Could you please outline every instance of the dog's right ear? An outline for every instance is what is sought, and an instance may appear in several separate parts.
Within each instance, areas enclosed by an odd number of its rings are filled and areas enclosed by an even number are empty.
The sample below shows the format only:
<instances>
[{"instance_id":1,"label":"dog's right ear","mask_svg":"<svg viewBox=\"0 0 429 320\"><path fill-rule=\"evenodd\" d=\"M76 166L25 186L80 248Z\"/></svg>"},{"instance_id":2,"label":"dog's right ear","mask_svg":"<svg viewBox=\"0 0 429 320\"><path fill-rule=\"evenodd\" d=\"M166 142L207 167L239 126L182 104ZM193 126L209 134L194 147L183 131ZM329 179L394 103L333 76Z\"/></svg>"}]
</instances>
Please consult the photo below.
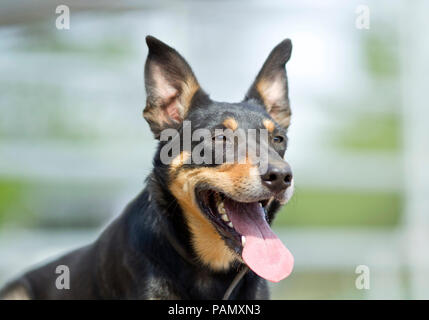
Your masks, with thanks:
<instances>
[{"instance_id":1,"label":"dog's right ear","mask_svg":"<svg viewBox=\"0 0 429 320\"><path fill-rule=\"evenodd\" d=\"M171 127L177 127L184 119L189 110L193 98L197 92L202 91L192 70L183 57L174 49L157 39L151 36L147 36L146 41L149 51L145 66L145 85L147 97L146 104L143 114L144 117L149 124L154 136L158 139L162 130Z\"/></svg>"}]
</instances>

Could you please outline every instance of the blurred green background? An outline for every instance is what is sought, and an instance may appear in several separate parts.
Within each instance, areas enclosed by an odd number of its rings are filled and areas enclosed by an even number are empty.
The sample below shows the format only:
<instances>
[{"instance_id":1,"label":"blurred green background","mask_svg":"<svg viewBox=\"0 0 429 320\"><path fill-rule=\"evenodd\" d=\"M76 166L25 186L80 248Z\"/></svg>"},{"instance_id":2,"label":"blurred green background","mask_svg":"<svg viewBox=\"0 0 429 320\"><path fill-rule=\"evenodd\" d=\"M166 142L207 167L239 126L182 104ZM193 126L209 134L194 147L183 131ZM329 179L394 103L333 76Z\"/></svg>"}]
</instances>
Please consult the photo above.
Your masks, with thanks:
<instances>
[{"instance_id":1,"label":"blurred green background","mask_svg":"<svg viewBox=\"0 0 429 320\"><path fill-rule=\"evenodd\" d=\"M175 47L187 58L204 88L217 100L240 101L270 49L285 37L291 38L294 44L293 57L287 65L293 114L287 158L294 170L296 185L295 195L278 216L274 226L296 258L295 272L289 278L271 287L274 299L367 299L415 297L410 278L414 268L403 263L403 229L406 218L405 184L401 62L402 43L398 22L403 2L369 1L371 29L357 29L355 25L357 2L332 1L323 5L316 1L288 3L282 1L246 2L238 1L162 1L158 3L112 2L88 4L82 1L68 2L71 12L70 30L55 29L55 1L29 3L24 1L5 1L0 16L0 214L0 284L35 263L94 239L100 231L144 186L143 180L150 170L155 143L141 114L144 105L143 68L146 52L144 37L150 33ZM357 290L355 267L362 264L371 268L371 290Z\"/></svg>"}]
</instances>

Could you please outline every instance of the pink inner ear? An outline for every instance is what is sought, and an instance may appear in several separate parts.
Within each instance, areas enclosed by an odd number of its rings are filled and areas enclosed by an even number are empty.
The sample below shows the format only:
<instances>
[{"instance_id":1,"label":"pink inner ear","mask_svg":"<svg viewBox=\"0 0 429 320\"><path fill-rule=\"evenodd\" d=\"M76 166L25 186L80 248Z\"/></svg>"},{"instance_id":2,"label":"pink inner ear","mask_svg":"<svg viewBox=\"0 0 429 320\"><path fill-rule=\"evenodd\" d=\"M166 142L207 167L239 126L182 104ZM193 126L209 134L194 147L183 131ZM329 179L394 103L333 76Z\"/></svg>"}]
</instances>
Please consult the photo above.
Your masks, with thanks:
<instances>
[{"instance_id":1,"label":"pink inner ear","mask_svg":"<svg viewBox=\"0 0 429 320\"><path fill-rule=\"evenodd\" d=\"M285 92L283 80L282 81L281 77L277 76L265 86L263 95L265 99L265 102L269 108L271 108L275 105L282 104L281 102L285 99Z\"/></svg>"},{"instance_id":2,"label":"pink inner ear","mask_svg":"<svg viewBox=\"0 0 429 320\"><path fill-rule=\"evenodd\" d=\"M173 96L168 104L165 109L165 113L166 113L168 118L172 119L177 122L180 122L181 120L181 116L178 109L180 107L177 96Z\"/></svg>"},{"instance_id":3,"label":"pink inner ear","mask_svg":"<svg viewBox=\"0 0 429 320\"><path fill-rule=\"evenodd\" d=\"M166 79L161 69L158 65L154 65L152 75L155 83L156 93L157 98L160 100L163 106L162 110L164 114L162 116L164 122L170 122L169 119L179 122L181 121L181 107L178 97L178 90L171 85L167 78Z\"/></svg>"}]
</instances>

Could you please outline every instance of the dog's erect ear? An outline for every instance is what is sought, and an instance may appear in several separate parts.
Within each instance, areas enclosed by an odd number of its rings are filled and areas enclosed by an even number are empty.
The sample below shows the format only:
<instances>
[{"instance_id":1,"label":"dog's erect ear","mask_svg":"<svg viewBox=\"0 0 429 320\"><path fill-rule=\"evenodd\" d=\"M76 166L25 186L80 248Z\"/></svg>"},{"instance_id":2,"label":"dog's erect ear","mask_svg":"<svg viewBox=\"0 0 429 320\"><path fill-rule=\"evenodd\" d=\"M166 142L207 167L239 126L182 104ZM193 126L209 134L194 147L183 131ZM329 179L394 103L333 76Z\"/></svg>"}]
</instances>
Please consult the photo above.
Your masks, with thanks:
<instances>
[{"instance_id":1,"label":"dog's erect ear","mask_svg":"<svg viewBox=\"0 0 429 320\"><path fill-rule=\"evenodd\" d=\"M151 36L147 36L146 41L149 51L145 66L145 85L147 97L146 104L143 114L156 138L159 138L160 132L164 129L170 127L174 127L182 122L190 108L192 99L198 91L202 92L197 80L188 64L180 54L175 50L159 40Z\"/></svg>"},{"instance_id":2,"label":"dog's erect ear","mask_svg":"<svg viewBox=\"0 0 429 320\"><path fill-rule=\"evenodd\" d=\"M279 125L285 128L289 127L291 113L289 105L288 88L287 78L285 66L286 62L290 59L292 48L292 44L289 39L285 39L274 48L269 55L251 87L246 95L245 100L249 100L254 99L263 104L270 115Z\"/></svg>"}]
</instances>

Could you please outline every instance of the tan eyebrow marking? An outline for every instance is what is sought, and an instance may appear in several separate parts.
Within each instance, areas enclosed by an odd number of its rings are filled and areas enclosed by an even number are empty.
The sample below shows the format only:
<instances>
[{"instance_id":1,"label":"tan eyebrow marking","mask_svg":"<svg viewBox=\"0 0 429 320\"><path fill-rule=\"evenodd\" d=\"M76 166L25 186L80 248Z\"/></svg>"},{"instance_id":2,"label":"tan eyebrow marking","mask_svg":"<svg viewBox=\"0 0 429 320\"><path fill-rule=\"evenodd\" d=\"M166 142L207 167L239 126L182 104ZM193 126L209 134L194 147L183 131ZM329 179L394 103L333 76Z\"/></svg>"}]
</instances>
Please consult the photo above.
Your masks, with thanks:
<instances>
[{"instance_id":1,"label":"tan eyebrow marking","mask_svg":"<svg viewBox=\"0 0 429 320\"><path fill-rule=\"evenodd\" d=\"M275 126L274 122L268 119L264 119L263 122L263 124L267 130L271 133L274 131L275 127Z\"/></svg>"},{"instance_id":2,"label":"tan eyebrow marking","mask_svg":"<svg viewBox=\"0 0 429 320\"><path fill-rule=\"evenodd\" d=\"M238 124L236 120L230 116L223 121L223 125L228 128L234 131L238 128Z\"/></svg>"}]
</instances>

